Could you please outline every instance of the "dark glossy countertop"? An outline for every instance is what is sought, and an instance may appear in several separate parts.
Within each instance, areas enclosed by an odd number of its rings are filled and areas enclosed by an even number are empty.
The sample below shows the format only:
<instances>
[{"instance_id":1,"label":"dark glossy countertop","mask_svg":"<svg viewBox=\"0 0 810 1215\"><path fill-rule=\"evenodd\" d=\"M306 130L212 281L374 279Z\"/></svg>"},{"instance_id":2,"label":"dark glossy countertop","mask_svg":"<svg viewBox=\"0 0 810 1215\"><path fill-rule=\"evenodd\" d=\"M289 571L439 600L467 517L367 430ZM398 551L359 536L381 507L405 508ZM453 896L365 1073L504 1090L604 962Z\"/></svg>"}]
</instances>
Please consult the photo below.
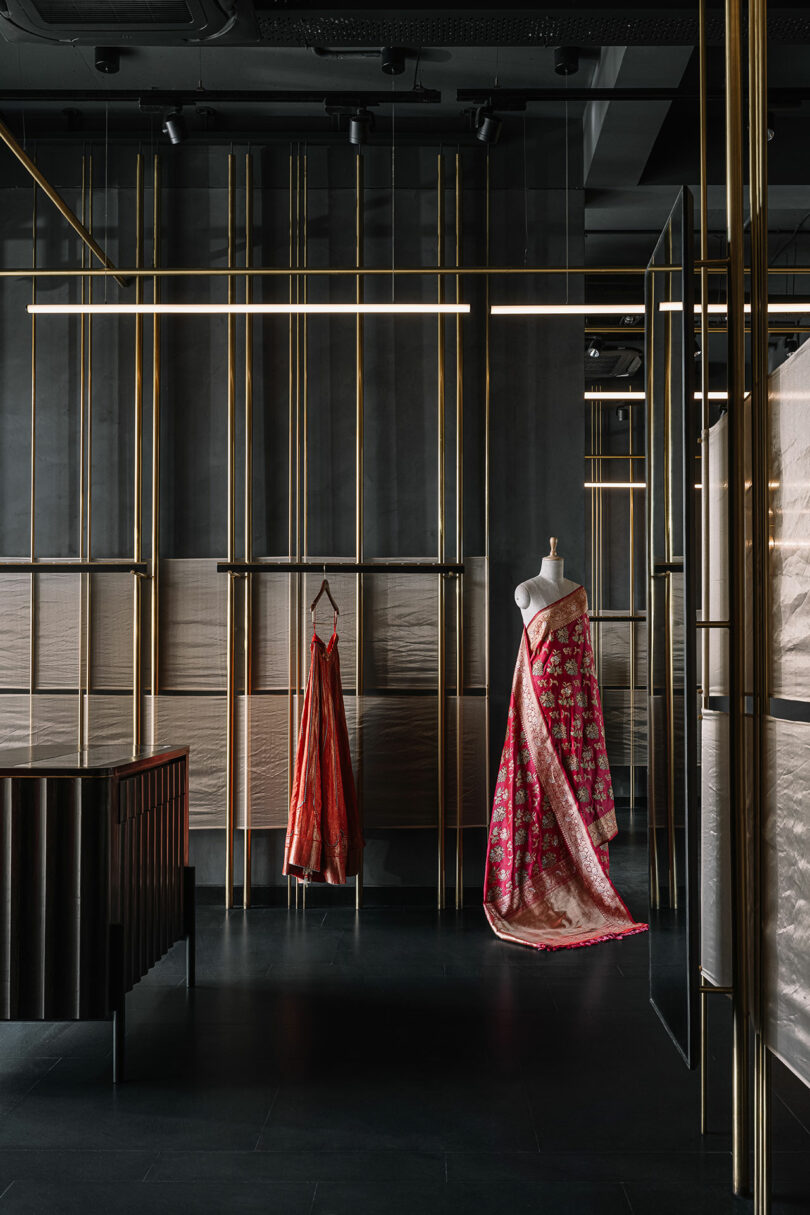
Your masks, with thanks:
<instances>
[{"instance_id":1,"label":"dark glossy countertop","mask_svg":"<svg viewBox=\"0 0 810 1215\"><path fill-rule=\"evenodd\" d=\"M0 750L0 777L111 777L129 773L188 754L188 746L126 747L119 745L92 745L81 751L67 748L63 745L48 745L44 744Z\"/></svg>"}]
</instances>

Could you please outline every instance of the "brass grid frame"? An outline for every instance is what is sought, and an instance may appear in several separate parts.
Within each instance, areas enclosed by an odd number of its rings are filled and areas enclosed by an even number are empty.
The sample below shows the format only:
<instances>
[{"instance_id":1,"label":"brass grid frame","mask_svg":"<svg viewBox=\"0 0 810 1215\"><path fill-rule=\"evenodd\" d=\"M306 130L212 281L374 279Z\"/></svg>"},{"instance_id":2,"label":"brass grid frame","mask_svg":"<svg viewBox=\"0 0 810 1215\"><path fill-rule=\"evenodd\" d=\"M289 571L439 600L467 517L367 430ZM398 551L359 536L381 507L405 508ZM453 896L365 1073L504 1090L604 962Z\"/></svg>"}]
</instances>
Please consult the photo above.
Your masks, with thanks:
<instances>
[{"instance_id":1,"label":"brass grid frame","mask_svg":"<svg viewBox=\"0 0 810 1215\"><path fill-rule=\"evenodd\" d=\"M288 276L291 301L304 299L310 274L351 275L360 301L366 275L436 274L438 299L443 299L446 275L453 275L456 301L461 299L461 279L469 271L461 266L461 154L455 154L455 261L445 266L444 233L445 164L441 153L437 161L437 266L428 268L365 268L362 259L362 157L357 157L355 266L348 270L314 270L306 264L306 156L299 151L290 154L290 257L287 269L254 267L249 253L252 216L252 155L245 155L245 266L235 265L236 217L236 156L228 155L228 266L209 269L211 277L227 278L229 302L235 302L237 281L244 278L246 294L257 276ZM144 598L142 580L149 577L149 688L153 695L152 738L156 737L159 688L159 587L161 317L154 315L152 349L151 562L144 562L142 526L144 483L143 450L144 357L143 317L137 317L134 329L135 377L134 382L135 430L133 551L132 567L132 739L136 746L142 736ZM238 666L242 665L245 690L251 683L252 573L229 569L227 607L226 906L233 906L236 818L235 716ZM131 273L111 266L101 271L90 267L90 248L82 247L82 267L54 272L37 267L35 240L30 274L34 301L38 277L80 277L83 300L91 298L93 278L106 275L133 278L138 302L142 302L144 280L151 278L156 300L164 277L209 276L207 267L176 271L160 267L160 159L153 156L152 258L150 267L143 264L145 209L145 156L139 152L136 162L136 264ZM301 485L306 479L306 317L290 317L290 559L307 556L307 517L301 514ZM455 833L456 903L463 902L462 758L457 745L457 803L451 819L445 807L446 696L447 690L444 628L440 627L437 672L440 690L437 725L440 743L437 903L445 903L445 828ZM80 564L106 572L116 566L93 561L91 536L92 522L90 471L92 424L92 316L82 317L82 472ZM235 564L236 358L236 317L228 317L227 348L228 484L228 560ZM445 418L444 317L437 318L437 444L439 459L437 514L440 565L445 557L446 511L444 475L446 464ZM293 765L299 710L296 688L301 689L300 650L301 576L290 576L289 772ZM463 562L463 358L461 317L456 317L456 564ZM356 318L357 349L356 558L363 560L363 401L362 316ZM485 613L489 612L490 319L487 307L485 337ZM31 566L38 564L35 546L36 317L31 317L32 369ZM82 602L87 636L79 701L79 743L86 739L85 713L89 703L90 668L89 661L90 581L88 572ZM456 576L456 693L463 692L463 577ZM252 322L246 317L245 368L245 435L252 434ZM245 449L245 559L252 560L251 510L252 443ZM502 274L561 273L562 267L495 267L469 269L470 274L485 274L487 304L491 278ZM244 835L243 902L251 902L251 827L246 813ZM92 233L92 157L83 171L82 218ZM362 687L362 573L358 573L357 687ZM489 264L491 214L489 164L487 158L486 223L486 259ZM447 616L445 576L439 579L437 616L442 627ZM236 621L241 608L245 624L245 648L240 660L236 653ZM613 268L565 268L565 274L615 273ZM489 696L489 644L485 648L485 697ZM35 691L32 631L30 691ZM459 710L456 723L458 745L464 724ZM359 907L363 887L360 874L355 898ZM622 268L619 273L641 274L640 268ZM35 235L37 192L35 185L33 222ZM32 572L32 621L36 580ZM240 606L238 583L245 582ZM2 270L0 278L16 272Z\"/></svg>"}]
</instances>

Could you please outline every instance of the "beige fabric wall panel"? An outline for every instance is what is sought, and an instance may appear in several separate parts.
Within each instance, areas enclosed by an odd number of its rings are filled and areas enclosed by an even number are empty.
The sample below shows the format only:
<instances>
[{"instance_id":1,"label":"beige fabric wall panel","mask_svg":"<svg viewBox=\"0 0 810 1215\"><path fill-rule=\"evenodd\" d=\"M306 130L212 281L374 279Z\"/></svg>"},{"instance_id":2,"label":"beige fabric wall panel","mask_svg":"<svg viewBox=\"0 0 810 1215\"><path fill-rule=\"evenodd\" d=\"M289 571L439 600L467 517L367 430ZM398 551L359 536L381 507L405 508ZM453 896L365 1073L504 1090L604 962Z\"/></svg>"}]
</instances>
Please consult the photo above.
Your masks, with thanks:
<instances>
[{"instance_id":1,"label":"beige fabric wall panel","mask_svg":"<svg viewBox=\"0 0 810 1215\"><path fill-rule=\"evenodd\" d=\"M810 786L810 727L808 723L769 719L767 725L770 784L764 827L765 890L764 905L766 1016L767 1041L774 1051L806 1084L810 1084L810 988L807 981L810 970L810 822L807 809L807 791Z\"/></svg>"},{"instance_id":2,"label":"beige fabric wall panel","mask_svg":"<svg viewBox=\"0 0 810 1215\"><path fill-rule=\"evenodd\" d=\"M769 385L771 423L772 549L772 695L779 698L806 699L810 696L810 348L806 344L770 376Z\"/></svg>"},{"instance_id":3,"label":"beige fabric wall panel","mask_svg":"<svg viewBox=\"0 0 810 1215\"><path fill-rule=\"evenodd\" d=\"M731 906L731 847L730 812L727 777L728 766L729 726L728 714L704 710L701 722L701 836L700 855L701 935L701 964L707 981L718 986L729 986L732 981L731 957L732 935Z\"/></svg>"},{"instance_id":4,"label":"beige fabric wall panel","mask_svg":"<svg viewBox=\"0 0 810 1215\"><path fill-rule=\"evenodd\" d=\"M35 625L35 687L77 689L79 685L80 598L81 574L37 574Z\"/></svg>"},{"instance_id":5,"label":"beige fabric wall panel","mask_svg":"<svg viewBox=\"0 0 810 1215\"><path fill-rule=\"evenodd\" d=\"M99 690L132 688L132 631L133 575L116 573L90 575L90 688ZM144 623L148 624L148 608L144 613ZM148 633L143 647L148 653Z\"/></svg>"},{"instance_id":6,"label":"beige fabric wall panel","mask_svg":"<svg viewBox=\"0 0 810 1215\"><path fill-rule=\"evenodd\" d=\"M469 688L486 687L486 558L480 557L465 557L464 592L464 687ZM455 670L455 652L452 665ZM455 637L453 628L450 636ZM453 627L455 619L453 614Z\"/></svg>"},{"instance_id":7,"label":"beige fabric wall panel","mask_svg":"<svg viewBox=\"0 0 810 1215\"><path fill-rule=\"evenodd\" d=\"M107 695L103 694L92 694L85 698L86 737L95 745L119 745L128 749L132 742L133 699L130 695Z\"/></svg>"},{"instance_id":8,"label":"beige fabric wall panel","mask_svg":"<svg viewBox=\"0 0 810 1215\"><path fill-rule=\"evenodd\" d=\"M605 727L606 745L610 764L615 766L630 765L630 690L610 688L601 693ZM633 710L633 737L634 751L633 758L635 766L644 766L647 761L647 695L645 689L638 689L635 695Z\"/></svg>"},{"instance_id":9,"label":"beige fabric wall panel","mask_svg":"<svg viewBox=\"0 0 810 1215\"><path fill-rule=\"evenodd\" d=\"M463 826L486 826L488 819L488 798L486 784L486 699L481 696L464 697L462 708L462 792L461 821ZM446 806L447 822L451 827L456 825L456 761L457 749L456 718L458 702L457 697L449 697L447 706L448 760Z\"/></svg>"},{"instance_id":10,"label":"beige fabric wall panel","mask_svg":"<svg viewBox=\"0 0 810 1215\"><path fill-rule=\"evenodd\" d=\"M437 624L438 578L435 574L420 575L383 574L370 576L366 581L366 653L365 683L367 688L413 688L428 689L437 687L438 636ZM448 646L447 656L449 669L450 650ZM452 597L448 592L448 609Z\"/></svg>"},{"instance_id":11,"label":"beige fabric wall panel","mask_svg":"<svg viewBox=\"0 0 810 1215\"><path fill-rule=\"evenodd\" d=\"M157 705L155 740L157 745L190 746L189 778L189 826L195 828L225 827L226 763L226 699L224 695L190 696L175 696L164 694L156 698L145 696L145 720L144 739L152 739L152 717Z\"/></svg>"},{"instance_id":12,"label":"beige fabric wall panel","mask_svg":"<svg viewBox=\"0 0 810 1215\"><path fill-rule=\"evenodd\" d=\"M240 758L237 780L237 823L240 828L245 826L245 813L247 790L250 797L249 823L253 829L286 827L288 818L288 697L279 695L256 695L248 698L240 695L237 699L237 734Z\"/></svg>"},{"instance_id":13,"label":"beige fabric wall panel","mask_svg":"<svg viewBox=\"0 0 810 1215\"><path fill-rule=\"evenodd\" d=\"M31 578L24 574L18 575L8 574L0 578L0 612L3 621L0 631L0 686L7 688L23 688L29 685L29 633Z\"/></svg>"},{"instance_id":14,"label":"beige fabric wall panel","mask_svg":"<svg viewBox=\"0 0 810 1215\"><path fill-rule=\"evenodd\" d=\"M226 636L227 576L216 572L216 559L172 559L160 563L160 687L168 691L225 689L226 673Z\"/></svg>"},{"instance_id":15,"label":"beige fabric wall panel","mask_svg":"<svg viewBox=\"0 0 810 1215\"><path fill-rule=\"evenodd\" d=\"M79 703L78 695L36 694L31 698L31 741L36 744L51 744L73 746L77 744Z\"/></svg>"},{"instance_id":16,"label":"beige fabric wall panel","mask_svg":"<svg viewBox=\"0 0 810 1215\"><path fill-rule=\"evenodd\" d=\"M596 623L591 626L592 637L599 650L600 683L605 686L628 686L630 682L630 624L626 622L614 623ZM646 687L646 627L641 623L635 623L635 686L643 691ZM627 615L627 612L602 610L600 616Z\"/></svg>"},{"instance_id":17,"label":"beige fabric wall panel","mask_svg":"<svg viewBox=\"0 0 810 1215\"><path fill-rule=\"evenodd\" d=\"M367 827L435 826L437 819L437 768L436 745L437 699L430 696L367 696L362 698L362 732L364 763L364 819ZM356 764L357 749L353 743L352 752Z\"/></svg>"}]
</instances>

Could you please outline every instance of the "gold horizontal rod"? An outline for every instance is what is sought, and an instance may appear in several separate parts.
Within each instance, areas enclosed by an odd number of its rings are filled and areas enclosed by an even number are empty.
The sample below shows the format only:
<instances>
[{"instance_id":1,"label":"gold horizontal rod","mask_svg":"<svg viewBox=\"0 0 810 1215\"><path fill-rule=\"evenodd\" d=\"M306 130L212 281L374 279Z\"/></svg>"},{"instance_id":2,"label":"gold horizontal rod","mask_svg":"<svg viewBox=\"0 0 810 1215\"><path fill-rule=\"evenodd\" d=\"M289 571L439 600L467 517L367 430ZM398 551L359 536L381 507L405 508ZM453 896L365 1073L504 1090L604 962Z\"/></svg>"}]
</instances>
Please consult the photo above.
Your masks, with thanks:
<instances>
[{"instance_id":1,"label":"gold horizontal rod","mask_svg":"<svg viewBox=\"0 0 810 1215\"><path fill-rule=\"evenodd\" d=\"M364 276L454 276L458 273L455 267L388 267L298 267L294 269L274 267L188 267L162 268L157 271L159 277L291 277L338 277L357 278L358 274ZM648 272L675 273L681 271L679 266L660 265L652 267L603 266L587 267L537 266L503 267L464 267L460 272L462 277L469 276L496 277L500 275L626 275L640 277ZM25 267L0 269L0 277L30 278L35 277L114 277L125 287L129 279L155 276L155 270L135 267L118 268L110 264L106 259L104 268L41 268ZM769 275L810 275L810 266L792 266L768 267ZM708 273L725 273L725 270L708 268Z\"/></svg>"},{"instance_id":2,"label":"gold horizontal rod","mask_svg":"<svg viewBox=\"0 0 810 1215\"><path fill-rule=\"evenodd\" d=\"M283 268L275 267L210 267L164 268L157 270L161 277L205 276L214 277L298 277L321 276L328 277L387 276L395 275L414 276L457 275L456 267L439 266L427 267L354 267L306 267ZM474 275L485 276L547 274L580 275L596 275L607 274L641 276L646 273L647 267L464 267L461 271L462 276ZM136 267L124 269L112 267L108 269L74 268L41 268L0 269L0 277L33 277L123 276L134 278L147 275L153 278L154 270L144 271ZM810 272L810 268L790 266L789 274ZM653 267L653 270L675 272L680 267ZM782 268L779 273L789 272Z\"/></svg>"},{"instance_id":3,"label":"gold horizontal rod","mask_svg":"<svg viewBox=\"0 0 810 1215\"><path fill-rule=\"evenodd\" d=\"M705 629L720 628L730 628L730 621L725 620L721 621L701 620L695 622L696 627Z\"/></svg>"},{"instance_id":4,"label":"gold horizontal rod","mask_svg":"<svg viewBox=\"0 0 810 1215\"><path fill-rule=\"evenodd\" d=\"M127 276L114 265L104 251L85 226L65 202L21 146L6 125L0 120L0 138L35 181L68 223L105 268L98 273L113 275L122 287L127 287ZM86 269L78 272L84 274L93 272Z\"/></svg>"}]
</instances>

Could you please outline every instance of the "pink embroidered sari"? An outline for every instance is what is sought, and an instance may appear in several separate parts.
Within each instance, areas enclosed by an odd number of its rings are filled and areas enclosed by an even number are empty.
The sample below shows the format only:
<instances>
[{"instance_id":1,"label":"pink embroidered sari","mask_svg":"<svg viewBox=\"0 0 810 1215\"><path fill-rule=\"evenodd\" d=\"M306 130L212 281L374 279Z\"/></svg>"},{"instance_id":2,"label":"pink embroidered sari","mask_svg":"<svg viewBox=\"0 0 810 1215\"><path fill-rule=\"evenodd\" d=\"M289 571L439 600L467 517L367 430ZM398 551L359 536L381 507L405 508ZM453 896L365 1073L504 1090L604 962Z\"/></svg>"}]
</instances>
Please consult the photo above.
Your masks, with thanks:
<instances>
[{"instance_id":1,"label":"pink embroidered sari","mask_svg":"<svg viewBox=\"0 0 810 1215\"><path fill-rule=\"evenodd\" d=\"M496 787L487 854L484 908L491 927L500 938L542 949L573 948L644 931L648 925L634 921L609 878L608 842L616 836L617 827L600 700L594 666L585 589L581 587L537 613L524 631L514 677L506 738Z\"/></svg>"}]
</instances>

